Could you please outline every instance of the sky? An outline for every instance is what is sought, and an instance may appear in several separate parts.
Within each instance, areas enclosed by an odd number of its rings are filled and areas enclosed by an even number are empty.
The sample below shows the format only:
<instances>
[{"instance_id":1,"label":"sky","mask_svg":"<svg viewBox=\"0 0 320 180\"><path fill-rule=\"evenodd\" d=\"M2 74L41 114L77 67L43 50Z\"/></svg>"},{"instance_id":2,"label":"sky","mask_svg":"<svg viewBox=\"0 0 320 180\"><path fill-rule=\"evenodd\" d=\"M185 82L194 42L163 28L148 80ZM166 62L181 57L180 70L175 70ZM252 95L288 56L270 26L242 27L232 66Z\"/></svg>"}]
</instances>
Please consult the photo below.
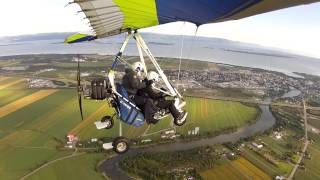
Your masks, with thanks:
<instances>
[{"instance_id":1,"label":"sky","mask_svg":"<svg viewBox=\"0 0 320 180\"><path fill-rule=\"evenodd\" d=\"M251 43L288 50L292 52L315 57L320 58L320 2L315 4L300 6L276 11L255 16L235 21L230 21L221 23L202 25L198 30L197 35L202 36L223 38L236 41ZM11 36L29 34L56 32L87 32L90 30L87 20L84 20L84 13L76 13L81 9L75 4L64 7L70 0L1 0L0 5L0 14L1 20L0 37L5 36ZM194 35L196 28L194 24L179 22L148 28L141 31L147 32L171 34L179 34Z\"/></svg>"}]
</instances>

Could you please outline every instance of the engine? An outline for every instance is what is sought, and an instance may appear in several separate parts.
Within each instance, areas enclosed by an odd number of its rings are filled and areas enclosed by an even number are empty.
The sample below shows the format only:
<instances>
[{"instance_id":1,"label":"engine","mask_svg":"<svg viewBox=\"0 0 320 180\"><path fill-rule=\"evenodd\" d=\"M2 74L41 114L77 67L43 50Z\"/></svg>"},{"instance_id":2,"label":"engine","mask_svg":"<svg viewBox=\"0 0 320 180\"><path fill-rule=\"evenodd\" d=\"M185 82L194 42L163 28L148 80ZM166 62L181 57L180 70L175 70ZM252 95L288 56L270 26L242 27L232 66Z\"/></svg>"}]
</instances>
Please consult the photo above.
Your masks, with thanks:
<instances>
[{"instance_id":1,"label":"engine","mask_svg":"<svg viewBox=\"0 0 320 180\"><path fill-rule=\"evenodd\" d=\"M112 90L110 89L112 88L110 83L108 79L102 78L97 78L91 81L91 86L89 90L89 91L85 92L87 98L93 99L96 100L103 100L107 98L111 95Z\"/></svg>"}]
</instances>

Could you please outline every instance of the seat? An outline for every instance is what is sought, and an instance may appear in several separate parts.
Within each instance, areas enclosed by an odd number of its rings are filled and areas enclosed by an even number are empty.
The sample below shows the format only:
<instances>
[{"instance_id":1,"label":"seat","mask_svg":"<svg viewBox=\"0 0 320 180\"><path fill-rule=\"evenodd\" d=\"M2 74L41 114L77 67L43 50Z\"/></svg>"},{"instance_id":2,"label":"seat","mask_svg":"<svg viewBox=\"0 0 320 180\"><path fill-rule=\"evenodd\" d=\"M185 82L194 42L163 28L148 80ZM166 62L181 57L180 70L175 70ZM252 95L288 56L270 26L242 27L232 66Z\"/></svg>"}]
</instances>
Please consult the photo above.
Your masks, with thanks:
<instances>
[{"instance_id":1,"label":"seat","mask_svg":"<svg viewBox=\"0 0 320 180\"><path fill-rule=\"evenodd\" d=\"M117 103L118 104L119 116L120 120L127 124L132 125L136 127L140 127L141 126L145 123L143 114L135 104L130 99L126 90L121 84L117 84L116 86L117 88L117 92L122 96L118 96Z\"/></svg>"}]
</instances>

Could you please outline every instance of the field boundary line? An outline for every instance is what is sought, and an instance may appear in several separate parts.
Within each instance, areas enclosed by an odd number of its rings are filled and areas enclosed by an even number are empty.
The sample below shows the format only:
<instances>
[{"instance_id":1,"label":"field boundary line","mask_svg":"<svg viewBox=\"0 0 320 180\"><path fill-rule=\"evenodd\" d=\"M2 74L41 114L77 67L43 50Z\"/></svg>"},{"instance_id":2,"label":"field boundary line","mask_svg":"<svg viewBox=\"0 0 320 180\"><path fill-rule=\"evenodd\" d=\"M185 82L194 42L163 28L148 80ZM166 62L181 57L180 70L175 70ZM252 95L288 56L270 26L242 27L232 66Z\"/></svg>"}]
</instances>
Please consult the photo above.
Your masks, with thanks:
<instances>
[{"instance_id":1,"label":"field boundary line","mask_svg":"<svg viewBox=\"0 0 320 180\"><path fill-rule=\"evenodd\" d=\"M41 90L39 91L38 91L13 102L10 103L0 108L0 118L1 118L10 114L26 106L35 102L52 94L58 91L59 90Z\"/></svg>"},{"instance_id":2,"label":"field boundary line","mask_svg":"<svg viewBox=\"0 0 320 180\"><path fill-rule=\"evenodd\" d=\"M23 81L25 81L25 79L20 79L15 81L14 81L10 83L7 83L3 85L0 85L0 90L4 89L11 86L19 83Z\"/></svg>"},{"instance_id":3,"label":"field boundary line","mask_svg":"<svg viewBox=\"0 0 320 180\"><path fill-rule=\"evenodd\" d=\"M86 152L78 153L78 154L76 153L77 149L75 152L70 155L65 156L51 161L46 163L42 165L36 169L27 174L20 178L18 179L20 180L24 180L40 170L46 167L59 161L67 159L78 156L85 154L86 154Z\"/></svg>"}]
</instances>

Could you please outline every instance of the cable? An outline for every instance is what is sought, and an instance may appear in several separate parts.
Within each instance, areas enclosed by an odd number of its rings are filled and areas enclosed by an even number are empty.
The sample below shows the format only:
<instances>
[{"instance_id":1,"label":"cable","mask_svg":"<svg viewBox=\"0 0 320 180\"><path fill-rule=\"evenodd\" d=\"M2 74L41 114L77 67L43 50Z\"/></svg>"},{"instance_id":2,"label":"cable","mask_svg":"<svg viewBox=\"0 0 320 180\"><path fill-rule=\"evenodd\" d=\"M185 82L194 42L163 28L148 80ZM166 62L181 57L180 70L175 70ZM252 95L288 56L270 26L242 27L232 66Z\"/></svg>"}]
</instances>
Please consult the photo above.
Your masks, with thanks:
<instances>
[{"instance_id":1,"label":"cable","mask_svg":"<svg viewBox=\"0 0 320 180\"><path fill-rule=\"evenodd\" d=\"M180 54L179 63L178 78L178 83L180 79L181 64L181 61L183 53L184 43L184 36L185 38L184 34L182 34L181 45ZM183 25L184 27L185 23L185 21ZM177 84L177 87L179 90L178 86Z\"/></svg>"}]
</instances>

